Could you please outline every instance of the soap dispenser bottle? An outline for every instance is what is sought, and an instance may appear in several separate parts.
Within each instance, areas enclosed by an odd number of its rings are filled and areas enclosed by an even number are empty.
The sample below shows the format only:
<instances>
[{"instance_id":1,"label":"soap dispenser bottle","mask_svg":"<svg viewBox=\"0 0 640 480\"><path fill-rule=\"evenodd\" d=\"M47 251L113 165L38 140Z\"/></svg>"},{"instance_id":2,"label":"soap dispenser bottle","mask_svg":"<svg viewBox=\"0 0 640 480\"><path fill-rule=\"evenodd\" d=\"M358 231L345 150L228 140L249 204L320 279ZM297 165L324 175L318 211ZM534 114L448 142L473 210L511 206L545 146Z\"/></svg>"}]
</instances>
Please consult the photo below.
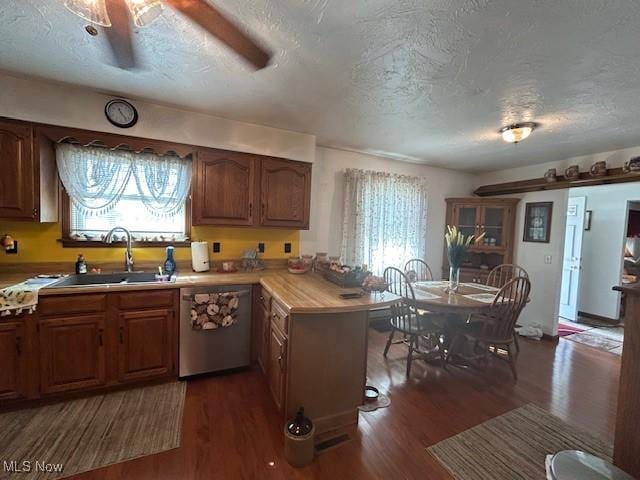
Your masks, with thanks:
<instances>
[{"instance_id":1,"label":"soap dispenser bottle","mask_svg":"<svg viewBox=\"0 0 640 480\"><path fill-rule=\"evenodd\" d=\"M170 277L176 273L176 264L174 258L174 247L169 245L166 249L166 259L164 263L164 273Z\"/></svg>"},{"instance_id":2,"label":"soap dispenser bottle","mask_svg":"<svg viewBox=\"0 0 640 480\"><path fill-rule=\"evenodd\" d=\"M83 255L84 254L79 254L77 260L75 264L75 273L78 274L86 274L87 272L87 264Z\"/></svg>"}]
</instances>

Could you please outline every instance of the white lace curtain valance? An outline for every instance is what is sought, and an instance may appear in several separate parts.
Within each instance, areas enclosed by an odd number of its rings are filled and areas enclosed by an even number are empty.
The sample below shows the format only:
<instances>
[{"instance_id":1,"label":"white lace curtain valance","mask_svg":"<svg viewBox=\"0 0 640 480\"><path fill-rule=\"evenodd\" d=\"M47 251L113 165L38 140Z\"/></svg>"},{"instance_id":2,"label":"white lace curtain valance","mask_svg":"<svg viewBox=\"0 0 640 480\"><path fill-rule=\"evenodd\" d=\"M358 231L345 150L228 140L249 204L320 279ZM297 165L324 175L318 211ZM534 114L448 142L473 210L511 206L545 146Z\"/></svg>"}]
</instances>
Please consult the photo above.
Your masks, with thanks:
<instances>
[{"instance_id":1,"label":"white lace curtain valance","mask_svg":"<svg viewBox=\"0 0 640 480\"><path fill-rule=\"evenodd\" d=\"M375 274L381 274L386 266L403 267L406 261L412 258L426 258L427 206L427 188L422 178L353 169L349 169L345 171L343 237L341 254L343 262L350 265L366 264Z\"/></svg>"},{"instance_id":2,"label":"white lace curtain valance","mask_svg":"<svg viewBox=\"0 0 640 480\"><path fill-rule=\"evenodd\" d=\"M93 214L103 214L112 209L122 197L128 184L133 176L141 200L151 215L166 217L176 214L184 205L189 191L191 179L191 161L168 155L163 156L152 153L139 153L95 147L80 146L62 142L56 146L56 160L60 178L74 205L84 213Z\"/></svg>"}]
</instances>

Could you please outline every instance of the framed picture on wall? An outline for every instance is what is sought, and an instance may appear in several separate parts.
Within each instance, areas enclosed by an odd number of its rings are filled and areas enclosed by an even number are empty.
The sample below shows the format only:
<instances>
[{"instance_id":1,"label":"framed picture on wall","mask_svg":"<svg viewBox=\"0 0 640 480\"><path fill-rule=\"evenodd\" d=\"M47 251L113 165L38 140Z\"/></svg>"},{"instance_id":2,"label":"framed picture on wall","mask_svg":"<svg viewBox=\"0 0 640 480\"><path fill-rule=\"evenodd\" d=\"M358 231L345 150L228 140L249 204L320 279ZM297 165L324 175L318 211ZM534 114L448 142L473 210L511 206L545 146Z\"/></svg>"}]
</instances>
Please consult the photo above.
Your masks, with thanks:
<instances>
[{"instance_id":1,"label":"framed picture on wall","mask_svg":"<svg viewBox=\"0 0 640 480\"><path fill-rule=\"evenodd\" d=\"M550 234L553 202L536 202L534 203L527 203L525 209L525 220L523 242L550 243Z\"/></svg>"}]
</instances>

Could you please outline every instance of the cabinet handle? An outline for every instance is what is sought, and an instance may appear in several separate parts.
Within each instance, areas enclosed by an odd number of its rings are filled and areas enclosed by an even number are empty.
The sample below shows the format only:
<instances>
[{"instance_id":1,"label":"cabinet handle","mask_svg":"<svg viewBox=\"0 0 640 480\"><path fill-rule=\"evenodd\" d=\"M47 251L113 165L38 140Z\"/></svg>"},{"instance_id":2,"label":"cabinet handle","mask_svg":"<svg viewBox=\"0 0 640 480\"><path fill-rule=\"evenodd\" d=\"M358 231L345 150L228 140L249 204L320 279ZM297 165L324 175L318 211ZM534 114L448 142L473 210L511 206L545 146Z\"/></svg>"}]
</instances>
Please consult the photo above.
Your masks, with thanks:
<instances>
[{"instance_id":1,"label":"cabinet handle","mask_svg":"<svg viewBox=\"0 0 640 480\"><path fill-rule=\"evenodd\" d=\"M22 352L21 347L21 338L22 337L18 336L16 338L16 352L18 356L20 356Z\"/></svg>"},{"instance_id":2,"label":"cabinet handle","mask_svg":"<svg viewBox=\"0 0 640 480\"><path fill-rule=\"evenodd\" d=\"M122 325L119 329L119 336L120 344L124 344L124 333Z\"/></svg>"},{"instance_id":3,"label":"cabinet handle","mask_svg":"<svg viewBox=\"0 0 640 480\"><path fill-rule=\"evenodd\" d=\"M99 329L98 332L98 338L99 346L103 346L103 329Z\"/></svg>"},{"instance_id":4,"label":"cabinet handle","mask_svg":"<svg viewBox=\"0 0 640 480\"><path fill-rule=\"evenodd\" d=\"M261 302L264 302L265 298L264 300L264 296L261 295L259 298Z\"/></svg>"}]
</instances>

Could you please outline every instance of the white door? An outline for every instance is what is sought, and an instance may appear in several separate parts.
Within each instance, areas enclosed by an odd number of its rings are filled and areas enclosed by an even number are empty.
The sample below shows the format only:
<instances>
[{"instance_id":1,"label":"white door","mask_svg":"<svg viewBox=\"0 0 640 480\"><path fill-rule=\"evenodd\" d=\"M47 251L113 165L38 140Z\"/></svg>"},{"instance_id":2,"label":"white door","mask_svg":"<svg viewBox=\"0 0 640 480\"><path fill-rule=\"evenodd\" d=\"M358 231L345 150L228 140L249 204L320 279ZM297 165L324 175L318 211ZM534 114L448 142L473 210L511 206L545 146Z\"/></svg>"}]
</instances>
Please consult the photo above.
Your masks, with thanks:
<instances>
[{"instance_id":1,"label":"white door","mask_svg":"<svg viewBox=\"0 0 640 480\"><path fill-rule=\"evenodd\" d=\"M575 321L577 317L578 304L579 282L581 267L582 253L581 255L584 227L584 221L586 202L586 197L570 197L568 201L565 240L559 312L560 316L569 320Z\"/></svg>"}]
</instances>

